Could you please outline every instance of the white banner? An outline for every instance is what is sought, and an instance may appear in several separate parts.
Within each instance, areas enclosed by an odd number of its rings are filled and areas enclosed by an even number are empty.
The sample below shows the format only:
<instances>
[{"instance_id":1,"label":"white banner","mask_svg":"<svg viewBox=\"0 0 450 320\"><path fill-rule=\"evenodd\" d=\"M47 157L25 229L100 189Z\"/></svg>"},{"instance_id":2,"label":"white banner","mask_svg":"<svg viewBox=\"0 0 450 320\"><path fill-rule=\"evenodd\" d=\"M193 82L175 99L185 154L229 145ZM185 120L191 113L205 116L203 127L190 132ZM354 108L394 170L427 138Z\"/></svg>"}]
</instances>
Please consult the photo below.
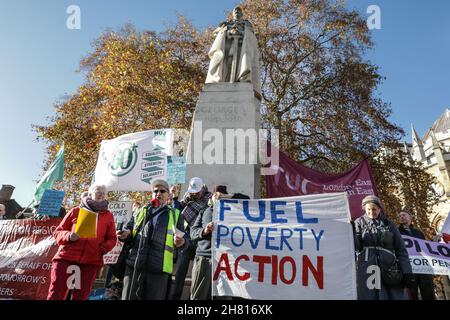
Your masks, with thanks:
<instances>
[{"instance_id":1,"label":"white banner","mask_svg":"<svg viewBox=\"0 0 450 320\"><path fill-rule=\"evenodd\" d=\"M213 236L213 271L213 294L220 296L235 296L251 299L275 299L279 300L296 299L357 299L354 244L347 193L334 193L283 198L256 200L238 200L230 199L222 200L214 207L214 219L216 226Z\"/></svg>"},{"instance_id":2,"label":"white banner","mask_svg":"<svg viewBox=\"0 0 450 320\"><path fill-rule=\"evenodd\" d=\"M424 240L408 236L402 235L409 257L412 270L414 274L450 275L450 245L442 243Z\"/></svg>"},{"instance_id":3,"label":"white banner","mask_svg":"<svg viewBox=\"0 0 450 320\"><path fill-rule=\"evenodd\" d=\"M174 129L163 129L159 130L151 130L123 135L111 140L102 140L94 178L95 183L107 185L108 191L148 191L153 180L167 178L167 157L173 155Z\"/></svg>"}]
</instances>

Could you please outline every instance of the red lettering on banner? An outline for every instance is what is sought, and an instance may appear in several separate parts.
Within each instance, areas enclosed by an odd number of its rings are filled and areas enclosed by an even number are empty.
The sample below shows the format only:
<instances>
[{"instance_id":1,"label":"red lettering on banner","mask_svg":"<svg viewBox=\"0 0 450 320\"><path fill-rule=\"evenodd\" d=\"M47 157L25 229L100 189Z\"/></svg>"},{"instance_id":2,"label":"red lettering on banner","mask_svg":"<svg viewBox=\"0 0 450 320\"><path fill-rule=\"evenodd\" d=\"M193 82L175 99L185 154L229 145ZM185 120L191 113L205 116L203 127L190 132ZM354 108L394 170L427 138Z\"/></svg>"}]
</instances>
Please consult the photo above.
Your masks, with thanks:
<instances>
[{"instance_id":1,"label":"red lettering on banner","mask_svg":"<svg viewBox=\"0 0 450 320\"><path fill-rule=\"evenodd\" d=\"M242 275L241 276L238 272L239 263L241 259L242 260L249 261L249 257L246 255L242 255L238 257L237 257L235 261L235 265L234 272L237 278L241 281L245 281L249 279L250 277L250 273L248 272L246 272Z\"/></svg>"},{"instance_id":2,"label":"red lettering on banner","mask_svg":"<svg viewBox=\"0 0 450 320\"><path fill-rule=\"evenodd\" d=\"M229 260L228 255L227 253L223 253L219 259L218 263L214 276L213 280L217 280L221 272L221 271L225 271L226 274L229 280L233 280L232 274L231 272ZM224 266L220 266L223 264L224 264Z\"/></svg>"},{"instance_id":3,"label":"red lettering on banner","mask_svg":"<svg viewBox=\"0 0 450 320\"><path fill-rule=\"evenodd\" d=\"M268 264L271 268L271 285L278 285L278 280L279 278L284 285L292 285L297 277L297 270L301 271L301 284L306 287L310 286L309 275L311 273L315 280L317 285L320 289L324 289L323 256L318 256L316 265L315 266L308 256L304 255L301 257L302 267L297 268L296 260L290 256L279 257L275 255L269 256L264 256L254 255L252 261L258 264L257 282L264 282L265 270L265 266ZM225 271L228 280L234 281L232 270L239 281L247 281L252 276L248 271L240 275L238 271L240 261L249 261L251 260L248 255L242 255L237 257L234 262L234 266L233 270L230 266L229 258L227 253L223 253L220 257L214 275L213 280L216 281L219 277L221 272ZM291 272L288 276L286 270L289 263L290 265Z\"/></svg>"},{"instance_id":4,"label":"red lettering on banner","mask_svg":"<svg viewBox=\"0 0 450 320\"><path fill-rule=\"evenodd\" d=\"M278 257L276 255L272 255L272 285L277 285L278 269Z\"/></svg>"},{"instance_id":5,"label":"red lettering on banner","mask_svg":"<svg viewBox=\"0 0 450 320\"><path fill-rule=\"evenodd\" d=\"M269 263L271 263L271 259L270 256L253 256L253 261L259 263L258 272L258 282L264 282L264 264Z\"/></svg>"},{"instance_id":6,"label":"red lettering on banner","mask_svg":"<svg viewBox=\"0 0 450 320\"><path fill-rule=\"evenodd\" d=\"M304 255L302 258L303 265L302 266L302 282L303 286L308 286L309 275L308 270L309 269L313 275L319 288L323 290L323 256L318 256L317 259L317 268L314 268L314 266L308 256Z\"/></svg>"},{"instance_id":7,"label":"red lettering on banner","mask_svg":"<svg viewBox=\"0 0 450 320\"><path fill-rule=\"evenodd\" d=\"M293 258L288 256L284 257L280 260L280 278L282 282L289 285L293 283L295 279L296 275L296 264ZM292 267L292 275L290 280L286 279L285 275L285 271L284 267L286 263L286 262L290 262Z\"/></svg>"}]
</instances>

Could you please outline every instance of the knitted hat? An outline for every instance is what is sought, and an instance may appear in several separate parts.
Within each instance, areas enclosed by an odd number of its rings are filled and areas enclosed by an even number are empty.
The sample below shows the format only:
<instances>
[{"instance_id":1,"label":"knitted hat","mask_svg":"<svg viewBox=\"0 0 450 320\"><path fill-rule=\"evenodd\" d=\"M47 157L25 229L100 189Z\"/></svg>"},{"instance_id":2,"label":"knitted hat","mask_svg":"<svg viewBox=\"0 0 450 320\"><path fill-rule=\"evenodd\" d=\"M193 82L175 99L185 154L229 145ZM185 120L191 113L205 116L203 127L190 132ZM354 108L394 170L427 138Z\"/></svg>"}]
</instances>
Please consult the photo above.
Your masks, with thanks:
<instances>
[{"instance_id":1,"label":"knitted hat","mask_svg":"<svg viewBox=\"0 0 450 320\"><path fill-rule=\"evenodd\" d=\"M382 207L380 199L377 196L373 195L368 195L370 196L366 196L362 201L362 206L363 208L366 204L371 203L375 204L379 207L381 208Z\"/></svg>"}]
</instances>

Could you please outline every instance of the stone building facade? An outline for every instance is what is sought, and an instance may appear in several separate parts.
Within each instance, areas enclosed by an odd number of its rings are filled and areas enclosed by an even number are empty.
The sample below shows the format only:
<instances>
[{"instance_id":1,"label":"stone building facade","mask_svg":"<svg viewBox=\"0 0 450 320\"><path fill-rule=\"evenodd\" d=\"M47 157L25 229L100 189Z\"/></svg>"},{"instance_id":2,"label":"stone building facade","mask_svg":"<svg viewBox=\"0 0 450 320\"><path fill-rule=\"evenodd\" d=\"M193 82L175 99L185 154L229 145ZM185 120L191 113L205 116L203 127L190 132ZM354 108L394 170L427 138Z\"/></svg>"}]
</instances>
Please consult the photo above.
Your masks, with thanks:
<instances>
[{"instance_id":1,"label":"stone building facade","mask_svg":"<svg viewBox=\"0 0 450 320\"><path fill-rule=\"evenodd\" d=\"M434 187L437 192L440 196L439 203L433 208L433 212L429 219L433 227L438 233L450 210L450 110L447 108L444 113L440 116L428 130L421 139L412 125L412 144L405 146L413 159L422 163L426 171L435 177L437 181Z\"/></svg>"}]
</instances>

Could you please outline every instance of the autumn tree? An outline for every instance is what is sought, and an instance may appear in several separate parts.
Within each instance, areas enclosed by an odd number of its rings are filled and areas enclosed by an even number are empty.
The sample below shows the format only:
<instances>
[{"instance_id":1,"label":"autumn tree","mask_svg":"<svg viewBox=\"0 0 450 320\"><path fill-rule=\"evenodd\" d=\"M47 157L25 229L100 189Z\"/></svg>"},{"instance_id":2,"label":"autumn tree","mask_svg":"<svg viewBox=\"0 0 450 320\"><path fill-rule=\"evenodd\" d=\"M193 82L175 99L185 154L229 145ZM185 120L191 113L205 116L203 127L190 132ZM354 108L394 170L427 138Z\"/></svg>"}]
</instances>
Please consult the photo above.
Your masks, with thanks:
<instances>
[{"instance_id":1,"label":"autumn tree","mask_svg":"<svg viewBox=\"0 0 450 320\"><path fill-rule=\"evenodd\" d=\"M128 25L118 32L107 31L93 43L93 52L81 61L80 70L86 73L86 81L71 97L56 104L56 115L50 119L50 126L36 126L39 136L50 143L48 150L51 158L60 143L65 142L65 186L70 198L75 200L81 190L85 190L91 182L97 159L100 143L103 139L111 139L123 134L158 128L189 128L197 97L204 75L202 65L190 58L196 50L195 42L196 34L193 30L185 39L179 38L173 39L179 35L178 29L174 28L162 34L151 32L137 32L132 26ZM184 19L180 19L179 25L183 27Z\"/></svg>"},{"instance_id":2,"label":"autumn tree","mask_svg":"<svg viewBox=\"0 0 450 320\"><path fill-rule=\"evenodd\" d=\"M431 228L429 216L432 212L432 208L437 202L439 198L432 186L435 182L435 178L429 174L425 172L421 163L413 160L410 154L404 147L398 144L383 147L377 156L371 159L371 165L379 191L383 197L386 213L395 221L399 223L398 213L404 208L412 214L412 223L426 234L430 240L435 234L435 230Z\"/></svg>"},{"instance_id":3,"label":"autumn tree","mask_svg":"<svg viewBox=\"0 0 450 320\"><path fill-rule=\"evenodd\" d=\"M395 146L405 133L388 119L392 112L390 105L379 98L376 91L383 79L376 67L364 58L365 52L373 46L364 17L356 11L350 11L340 2L325 0L246 0L241 3L246 18L252 21L259 44L261 55L262 100L261 107L263 127L279 129L280 148L293 158L311 167L328 172L342 172L369 156L383 201L396 208L420 194L425 197L423 202L414 202L419 213L426 212L433 199L429 192L431 177L416 165L398 159L391 162L375 157L382 146ZM66 142L66 188L72 196L89 184L94 170L100 141L130 132L167 127L189 128L198 95L204 82L209 61L207 53L213 40L212 31L215 25L200 32L181 16L176 25L158 34L151 31L138 32L129 26L118 32L107 31L94 42L92 51L81 63L81 70L86 72L86 81L74 95L56 105L56 114L47 126L36 127L40 137L49 143L49 160L55 151L55 145ZM393 180L388 179L394 174L400 178Z\"/></svg>"}]
</instances>

